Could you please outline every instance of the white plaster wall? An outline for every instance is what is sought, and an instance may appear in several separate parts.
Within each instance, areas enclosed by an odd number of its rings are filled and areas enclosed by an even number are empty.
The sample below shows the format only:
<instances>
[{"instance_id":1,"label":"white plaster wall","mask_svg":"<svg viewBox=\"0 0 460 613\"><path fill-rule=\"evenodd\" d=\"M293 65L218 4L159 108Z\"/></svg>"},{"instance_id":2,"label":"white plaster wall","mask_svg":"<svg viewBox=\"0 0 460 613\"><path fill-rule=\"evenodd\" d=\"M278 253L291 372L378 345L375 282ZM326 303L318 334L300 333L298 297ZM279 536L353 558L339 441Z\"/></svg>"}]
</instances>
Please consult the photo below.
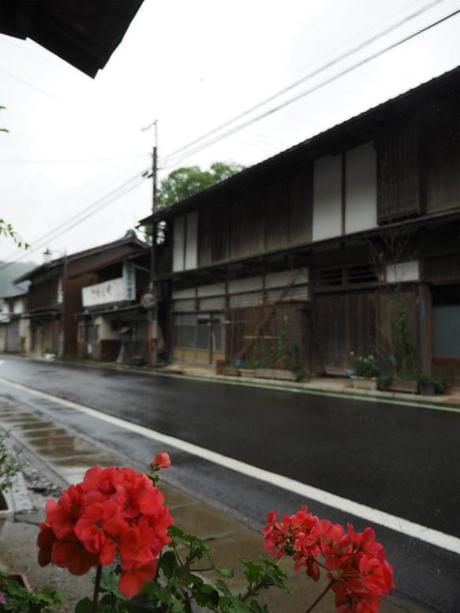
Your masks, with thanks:
<instances>
[{"instance_id":1,"label":"white plaster wall","mask_svg":"<svg viewBox=\"0 0 460 613\"><path fill-rule=\"evenodd\" d=\"M338 236L342 233L342 162L341 155L329 156L316 160L314 166L314 188L313 211L313 241L317 241Z\"/></svg>"},{"instance_id":2,"label":"white plaster wall","mask_svg":"<svg viewBox=\"0 0 460 613\"><path fill-rule=\"evenodd\" d=\"M172 293L172 298L175 299L181 299L194 298L195 296L195 288L191 287L193 288L189 288L180 290L174 290Z\"/></svg>"},{"instance_id":3,"label":"white plaster wall","mask_svg":"<svg viewBox=\"0 0 460 613\"><path fill-rule=\"evenodd\" d=\"M24 350L26 353L30 353L31 349L31 337L30 320L25 318L20 318L19 331L20 337L25 339Z\"/></svg>"},{"instance_id":4,"label":"white plaster wall","mask_svg":"<svg viewBox=\"0 0 460 613\"><path fill-rule=\"evenodd\" d=\"M308 268L302 268L304 269L299 269L283 271L272 273L268 273L266 276L266 289L275 288L286 288L289 284L298 285L308 283Z\"/></svg>"},{"instance_id":5,"label":"white plaster wall","mask_svg":"<svg viewBox=\"0 0 460 613\"><path fill-rule=\"evenodd\" d=\"M174 272L183 270L184 266L184 239L185 221L185 217L181 216L174 219L173 238L173 270Z\"/></svg>"},{"instance_id":6,"label":"white plaster wall","mask_svg":"<svg viewBox=\"0 0 460 613\"><path fill-rule=\"evenodd\" d=\"M102 316L99 316L94 319L94 324L99 326L99 340L117 340L121 337L116 332L111 329L111 322Z\"/></svg>"},{"instance_id":7,"label":"white plaster wall","mask_svg":"<svg viewBox=\"0 0 460 613\"><path fill-rule=\"evenodd\" d=\"M214 284L199 286L198 289L198 296L201 297L216 296L220 296L225 295L225 283L219 284Z\"/></svg>"},{"instance_id":8,"label":"white plaster wall","mask_svg":"<svg viewBox=\"0 0 460 613\"><path fill-rule=\"evenodd\" d=\"M420 278L420 271L419 260L402 262L386 266L386 275L387 283L400 283L414 281L418 281Z\"/></svg>"},{"instance_id":9,"label":"white plaster wall","mask_svg":"<svg viewBox=\"0 0 460 613\"><path fill-rule=\"evenodd\" d=\"M346 152L346 197L345 230L346 234L370 229L377 227L377 162L374 144L370 142Z\"/></svg>"},{"instance_id":10,"label":"white plaster wall","mask_svg":"<svg viewBox=\"0 0 460 613\"><path fill-rule=\"evenodd\" d=\"M196 268L198 260L198 249L197 245L198 237L198 212L195 211L187 215L186 233L187 231L185 250L186 248L185 259L185 269L187 270Z\"/></svg>"},{"instance_id":11,"label":"white plaster wall","mask_svg":"<svg viewBox=\"0 0 460 613\"><path fill-rule=\"evenodd\" d=\"M241 292L263 290L263 282L261 276L256 276L258 277L253 277L242 279L233 280L229 281L229 293L233 294Z\"/></svg>"},{"instance_id":12,"label":"white plaster wall","mask_svg":"<svg viewBox=\"0 0 460 613\"><path fill-rule=\"evenodd\" d=\"M16 314L21 314L25 312L24 304L25 302L24 298L18 298L14 300L13 312Z\"/></svg>"}]
</instances>

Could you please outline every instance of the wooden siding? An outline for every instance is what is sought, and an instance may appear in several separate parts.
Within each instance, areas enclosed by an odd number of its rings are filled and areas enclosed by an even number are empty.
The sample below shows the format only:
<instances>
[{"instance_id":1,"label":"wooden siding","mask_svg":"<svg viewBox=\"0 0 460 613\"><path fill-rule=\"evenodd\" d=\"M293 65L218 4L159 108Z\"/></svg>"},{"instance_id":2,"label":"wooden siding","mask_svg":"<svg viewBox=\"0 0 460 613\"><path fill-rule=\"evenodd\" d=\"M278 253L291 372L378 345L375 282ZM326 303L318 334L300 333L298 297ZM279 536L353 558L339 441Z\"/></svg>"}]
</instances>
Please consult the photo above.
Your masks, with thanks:
<instances>
[{"instance_id":1,"label":"wooden siding","mask_svg":"<svg viewBox=\"0 0 460 613\"><path fill-rule=\"evenodd\" d=\"M377 142L378 162L378 223L383 223L419 214L421 214L418 136L418 127L416 121L409 124L387 129Z\"/></svg>"},{"instance_id":2,"label":"wooden siding","mask_svg":"<svg viewBox=\"0 0 460 613\"><path fill-rule=\"evenodd\" d=\"M420 117L422 180L422 195L425 212L431 213L460 207L460 112L457 104L443 104L431 107Z\"/></svg>"},{"instance_id":3,"label":"wooden siding","mask_svg":"<svg viewBox=\"0 0 460 613\"><path fill-rule=\"evenodd\" d=\"M231 206L218 203L200 211L199 216L199 266L205 266L226 260L228 258L229 246L229 227Z\"/></svg>"},{"instance_id":4,"label":"wooden siding","mask_svg":"<svg viewBox=\"0 0 460 613\"><path fill-rule=\"evenodd\" d=\"M285 249L303 242L308 243L311 239L312 201L312 175L310 165L304 165L300 170L288 177L274 181L262 188L258 187L249 195L229 201L219 201L200 209L199 232L199 266L203 267L214 263L251 256L270 251Z\"/></svg>"},{"instance_id":5,"label":"wooden siding","mask_svg":"<svg viewBox=\"0 0 460 613\"><path fill-rule=\"evenodd\" d=\"M254 255L263 252L265 247L264 232L264 207L259 205L257 201L248 197L243 200L233 203L231 210L231 227L230 250L230 258L234 259Z\"/></svg>"},{"instance_id":6,"label":"wooden siding","mask_svg":"<svg viewBox=\"0 0 460 613\"><path fill-rule=\"evenodd\" d=\"M79 257L76 259L72 260L72 256L69 256L68 271L69 278L71 278L88 272L101 267L125 256L129 256L133 254L142 252L144 250L140 246L134 243L128 243L109 249L107 249L98 253L93 253L87 256Z\"/></svg>"},{"instance_id":7,"label":"wooden siding","mask_svg":"<svg viewBox=\"0 0 460 613\"><path fill-rule=\"evenodd\" d=\"M289 190L285 181L274 184L266 190L261 208L265 215L265 249L269 251L286 248L289 244Z\"/></svg>"},{"instance_id":8,"label":"wooden siding","mask_svg":"<svg viewBox=\"0 0 460 613\"><path fill-rule=\"evenodd\" d=\"M62 268L58 268L49 273L45 276L33 279L27 295L27 307L29 311L35 311L33 310L55 308L62 306L58 303L58 287L62 272Z\"/></svg>"},{"instance_id":9,"label":"wooden siding","mask_svg":"<svg viewBox=\"0 0 460 613\"><path fill-rule=\"evenodd\" d=\"M362 291L342 292L315 295L313 302L313 324L315 360L316 370L335 374L344 373L346 369L352 367L352 359L350 352L360 355L375 354L379 360L396 352L393 343L394 332L391 327L397 316L394 292L379 289ZM410 333L414 340L415 346L419 348L419 328L418 295L417 290L409 288L398 293L398 297L406 304Z\"/></svg>"},{"instance_id":10,"label":"wooden siding","mask_svg":"<svg viewBox=\"0 0 460 613\"><path fill-rule=\"evenodd\" d=\"M312 236L313 187L312 172L312 165L306 165L289 179L289 243L294 245L304 242L311 242Z\"/></svg>"}]
</instances>

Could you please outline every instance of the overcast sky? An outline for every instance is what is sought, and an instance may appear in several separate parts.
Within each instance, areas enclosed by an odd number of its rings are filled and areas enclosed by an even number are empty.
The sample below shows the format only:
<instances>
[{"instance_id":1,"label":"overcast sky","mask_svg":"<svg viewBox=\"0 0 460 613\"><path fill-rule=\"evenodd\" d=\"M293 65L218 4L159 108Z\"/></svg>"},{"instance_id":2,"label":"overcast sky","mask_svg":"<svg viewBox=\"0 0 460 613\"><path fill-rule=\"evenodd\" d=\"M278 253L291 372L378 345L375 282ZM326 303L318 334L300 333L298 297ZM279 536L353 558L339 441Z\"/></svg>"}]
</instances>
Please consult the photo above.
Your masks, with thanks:
<instances>
[{"instance_id":1,"label":"overcast sky","mask_svg":"<svg viewBox=\"0 0 460 613\"><path fill-rule=\"evenodd\" d=\"M32 259L41 262L41 253L48 245L57 257L65 248L69 253L118 238L150 211L151 181L144 181L140 186L57 238L37 242L41 237L149 167L154 134L140 129L158 118L160 161L163 176L178 165L208 165L217 159L251 165L460 64L459 15L263 119L183 160L167 155L357 45L423 7L431 5L431 9L258 111L264 110L319 83L360 60L460 7L460 0L385 0L234 0L230 2L175 0L145 0L118 49L94 81L34 43L0 35L0 104L8 108L0 113L0 126L9 128L9 134L0 135L1 216L11 222L22 237L35 248L26 257L5 240L0 243L0 259Z\"/></svg>"}]
</instances>

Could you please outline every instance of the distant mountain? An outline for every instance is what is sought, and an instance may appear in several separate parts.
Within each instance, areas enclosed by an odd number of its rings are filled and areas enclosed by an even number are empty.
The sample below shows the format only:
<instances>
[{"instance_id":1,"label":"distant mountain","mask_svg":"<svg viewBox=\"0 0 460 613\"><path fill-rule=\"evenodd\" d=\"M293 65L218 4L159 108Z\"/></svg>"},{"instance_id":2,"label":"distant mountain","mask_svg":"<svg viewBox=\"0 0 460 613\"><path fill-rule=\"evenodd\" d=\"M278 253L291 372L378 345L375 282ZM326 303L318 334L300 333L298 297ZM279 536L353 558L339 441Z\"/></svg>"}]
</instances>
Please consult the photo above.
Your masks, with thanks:
<instances>
[{"instance_id":1,"label":"distant mountain","mask_svg":"<svg viewBox=\"0 0 460 613\"><path fill-rule=\"evenodd\" d=\"M7 262L0 262L0 297L11 296L27 291L27 283L23 283L19 286L15 286L13 282L14 280L37 266L37 263L33 262L20 262L8 263L8 266L3 267Z\"/></svg>"}]
</instances>

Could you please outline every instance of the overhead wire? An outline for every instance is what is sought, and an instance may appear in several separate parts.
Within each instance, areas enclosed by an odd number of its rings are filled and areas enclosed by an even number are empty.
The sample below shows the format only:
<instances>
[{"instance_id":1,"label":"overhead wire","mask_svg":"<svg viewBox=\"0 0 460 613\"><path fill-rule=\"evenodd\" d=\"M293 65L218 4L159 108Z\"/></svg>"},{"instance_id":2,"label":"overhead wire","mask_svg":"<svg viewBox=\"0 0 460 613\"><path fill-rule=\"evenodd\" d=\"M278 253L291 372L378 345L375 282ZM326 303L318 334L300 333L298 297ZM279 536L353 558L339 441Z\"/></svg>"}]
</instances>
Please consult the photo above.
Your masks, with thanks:
<instances>
[{"instance_id":1,"label":"overhead wire","mask_svg":"<svg viewBox=\"0 0 460 613\"><path fill-rule=\"evenodd\" d=\"M126 195L141 185L148 178L148 172L146 169L144 172L136 174L121 185L89 205L63 222L59 224L43 235L32 241L32 248L24 251L20 256L15 258L15 260L7 261L0 267L0 271L14 263L23 259L42 248L50 241L67 232L102 210L117 200ZM136 178L137 180L135 184L130 186Z\"/></svg>"},{"instance_id":2,"label":"overhead wire","mask_svg":"<svg viewBox=\"0 0 460 613\"><path fill-rule=\"evenodd\" d=\"M295 88L306 81L311 79L360 51L371 44L418 17L446 0L432 0L432 1L396 22L361 42L350 49L332 59L278 91L221 124L198 137L168 155L167 159L191 147L206 138L225 128L235 122Z\"/></svg>"},{"instance_id":3,"label":"overhead wire","mask_svg":"<svg viewBox=\"0 0 460 613\"><path fill-rule=\"evenodd\" d=\"M130 154L114 156L110 156L90 158L54 160L4 160L0 159L0 164L7 165L51 165L80 164L98 162L122 159L128 159L144 157L148 157L151 153L140 153L136 154Z\"/></svg>"},{"instance_id":4,"label":"overhead wire","mask_svg":"<svg viewBox=\"0 0 460 613\"><path fill-rule=\"evenodd\" d=\"M437 20L413 32L377 51L371 54L365 58L329 77L317 84L267 110L260 114L223 132L201 144L184 152L184 155L169 166L162 166L165 170L176 166L189 157L225 138L275 113L301 99L313 93L375 59L394 49L408 41L452 18L460 13L460 8ZM171 153L166 159L172 157Z\"/></svg>"}]
</instances>

